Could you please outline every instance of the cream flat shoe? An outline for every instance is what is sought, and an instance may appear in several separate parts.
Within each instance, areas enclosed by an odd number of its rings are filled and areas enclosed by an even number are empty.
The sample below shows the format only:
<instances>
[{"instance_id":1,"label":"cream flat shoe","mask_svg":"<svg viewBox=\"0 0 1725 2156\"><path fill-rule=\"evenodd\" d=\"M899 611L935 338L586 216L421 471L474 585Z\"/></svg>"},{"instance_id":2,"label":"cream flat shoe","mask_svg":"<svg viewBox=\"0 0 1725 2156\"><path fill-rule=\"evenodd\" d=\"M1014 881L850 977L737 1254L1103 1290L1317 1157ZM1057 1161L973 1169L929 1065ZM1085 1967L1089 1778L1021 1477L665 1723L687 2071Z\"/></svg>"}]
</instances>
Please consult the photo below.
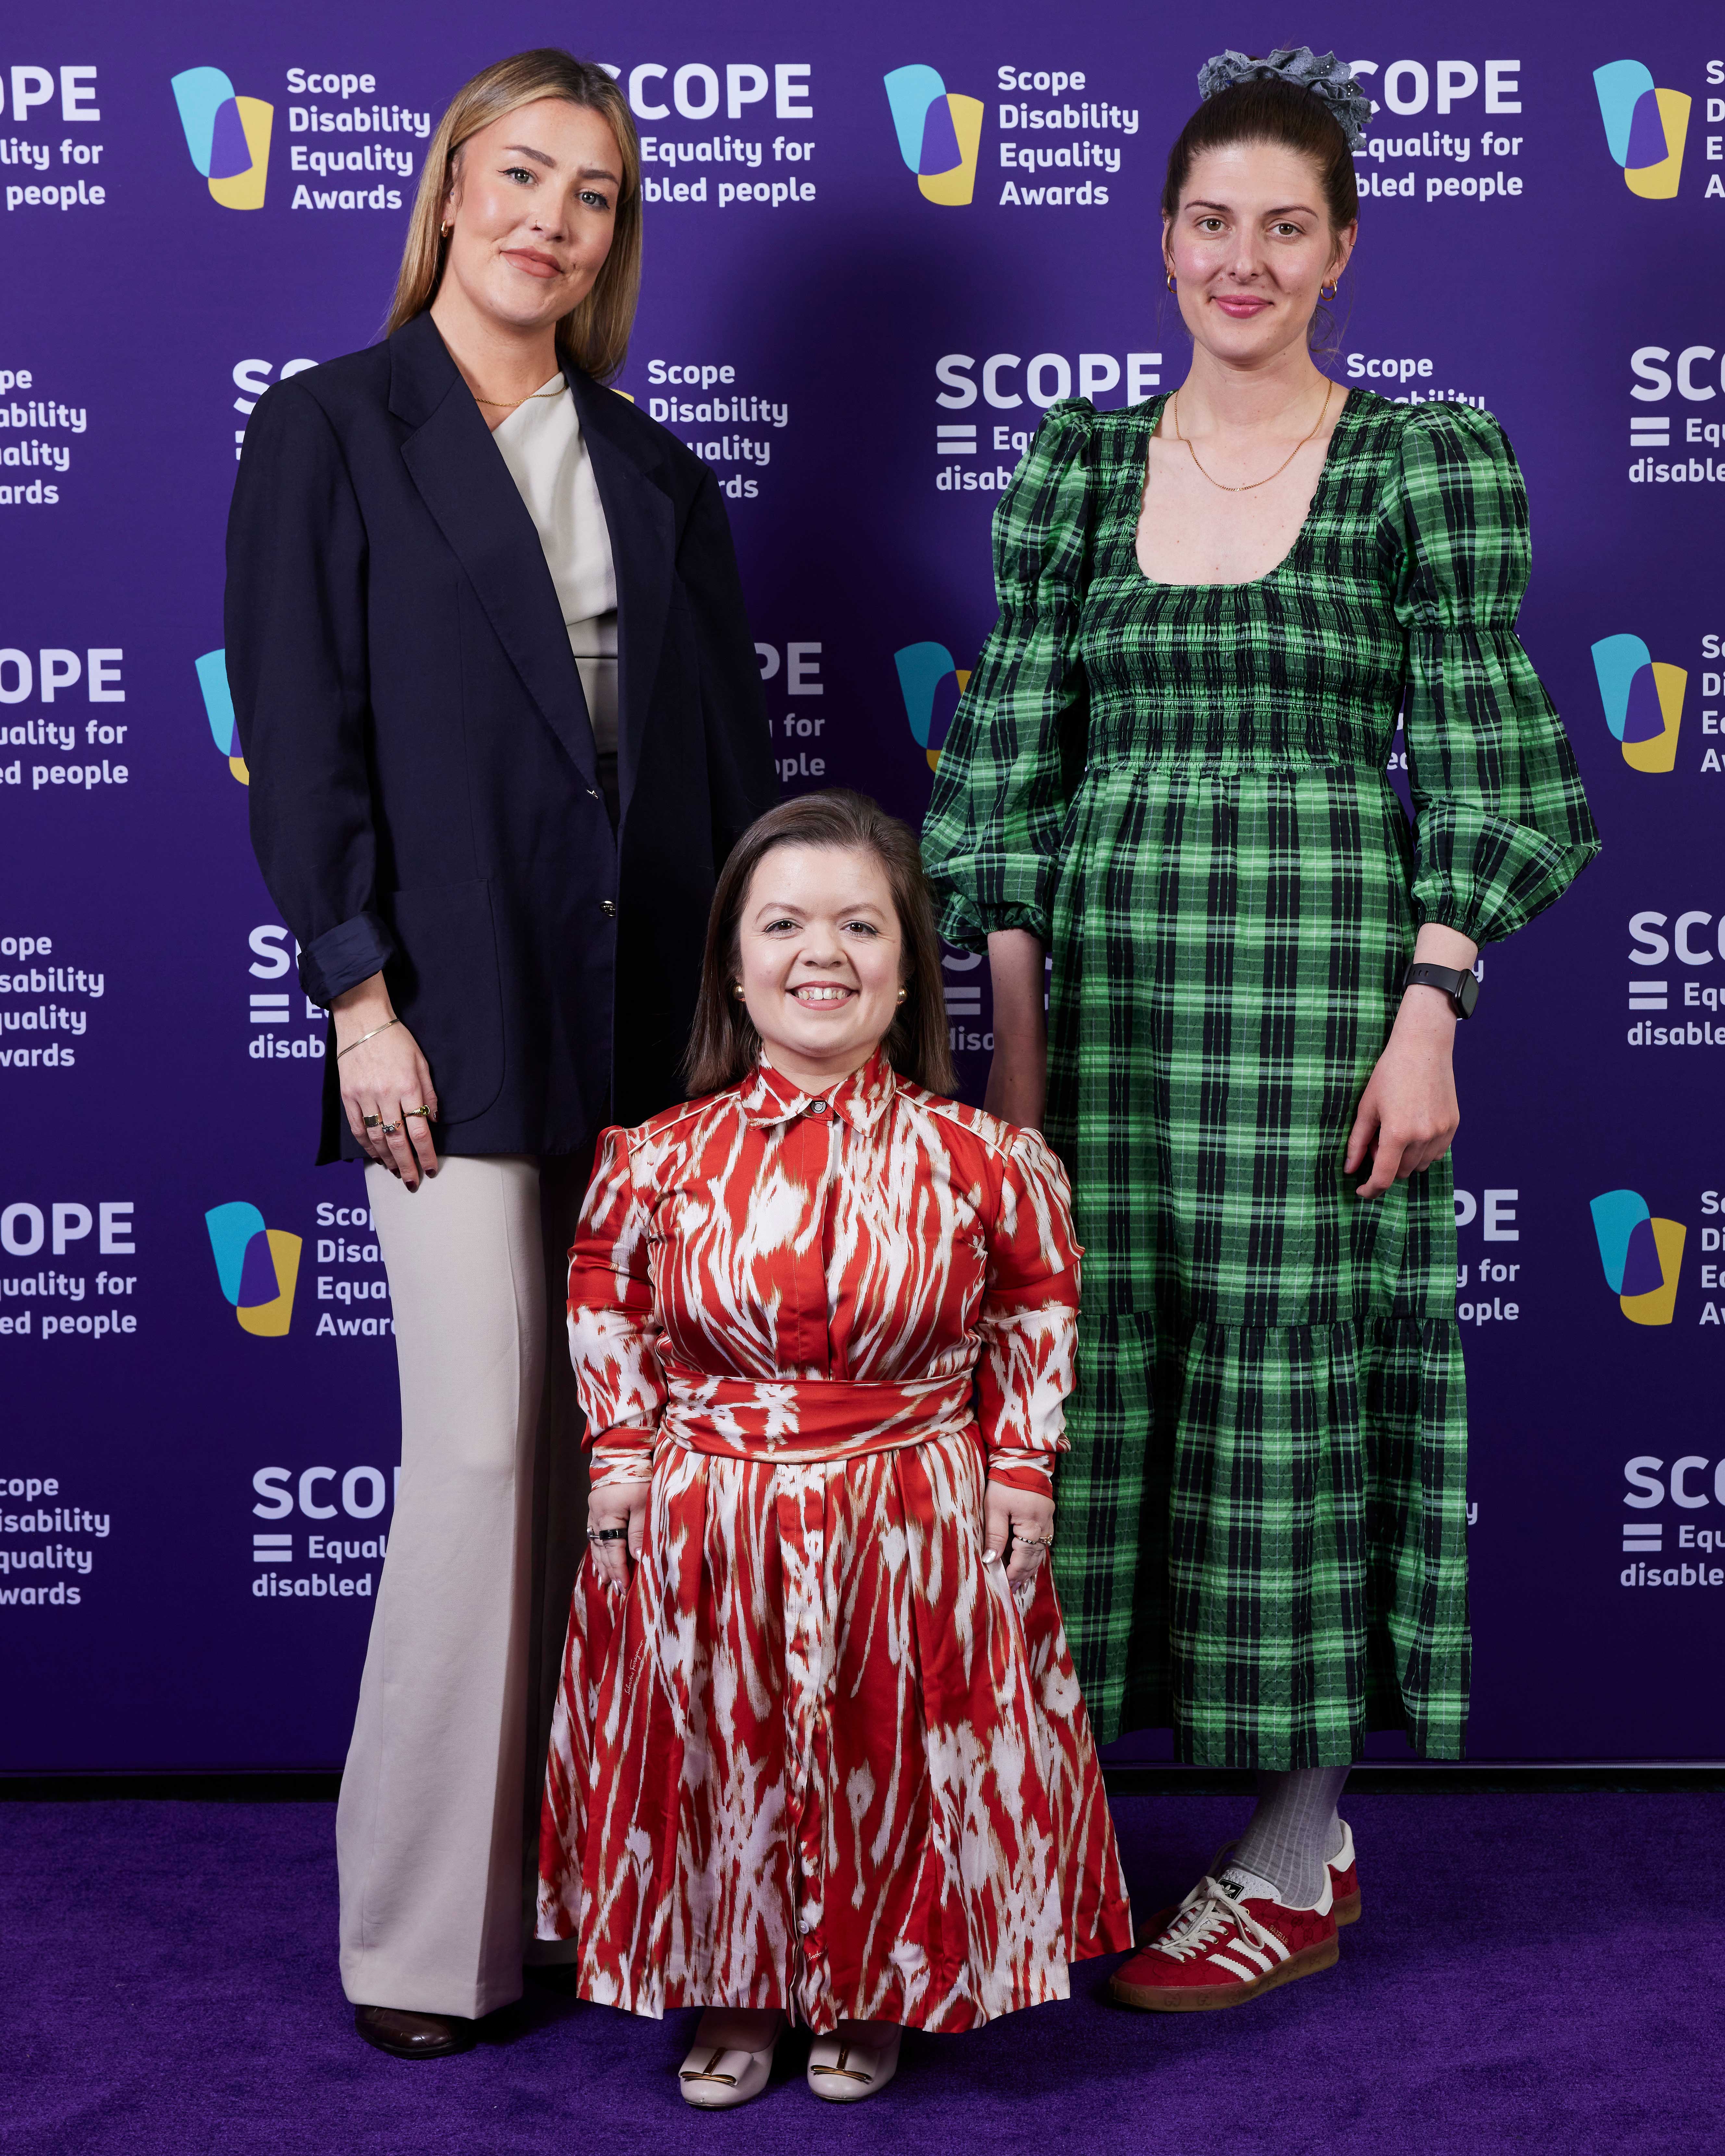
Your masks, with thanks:
<instances>
[{"instance_id":1,"label":"cream flat shoe","mask_svg":"<svg viewBox=\"0 0 1725 2156\"><path fill-rule=\"evenodd\" d=\"M770 2078L777 2041L784 2026L783 2015L778 2016L773 2034L762 2047L751 2049L722 2040L733 2032L725 2025L732 2018L726 2010L709 2010L703 2018L696 2042L680 2070L680 2084L684 2101L696 2107L714 2109L737 2107L762 2092ZM712 2035L708 2033L709 2020L718 2025Z\"/></svg>"},{"instance_id":2,"label":"cream flat shoe","mask_svg":"<svg viewBox=\"0 0 1725 2156\"><path fill-rule=\"evenodd\" d=\"M810 2090L824 2100L834 2102L856 2102L876 2093L893 2078L899 2062L901 2032L898 2025L870 2022L841 2021L835 2031L814 2038L806 2076Z\"/></svg>"}]
</instances>

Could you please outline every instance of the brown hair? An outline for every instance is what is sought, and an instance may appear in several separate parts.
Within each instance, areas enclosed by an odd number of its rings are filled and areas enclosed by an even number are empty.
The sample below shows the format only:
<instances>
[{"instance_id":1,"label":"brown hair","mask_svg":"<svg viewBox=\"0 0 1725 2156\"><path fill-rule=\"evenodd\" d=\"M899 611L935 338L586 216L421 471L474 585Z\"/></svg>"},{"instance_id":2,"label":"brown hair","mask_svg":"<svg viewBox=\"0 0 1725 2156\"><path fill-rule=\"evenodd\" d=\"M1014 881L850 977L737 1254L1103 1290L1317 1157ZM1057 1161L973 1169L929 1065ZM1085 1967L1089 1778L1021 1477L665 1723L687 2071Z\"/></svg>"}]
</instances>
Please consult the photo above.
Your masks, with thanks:
<instances>
[{"instance_id":1,"label":"brown hair","mask_svg":"<svg viewBox=\"0 0 1725 2156\"><path fill-rule=\"evenodd\" d=\"M866 852L876 859L887 878L902 939L906 997L882 1045L894 1070L939 1096L955 1091L934 909L916 836L906 824L888 815L870 798L850 789L830 789L786 801L754 821L730 853L720 875L711 909L696 1012L684 1067L692 1098L716 1092L747 1076L758 1059L762 1043L742 1002L732 994L740 964L740 919L755 870L769 851L788 844Z\"/></svg>"},{"instance_id":2,"label":"brown hair","mask_svg":"<svg viewBox=\"0 0 1725 2156\"><path fill-rule=\"evenodd\" d=\"M521 54L485 69L456 93L427 147L385 335L391 334L429 309L439 287L447 245L440 233L444 210L464 145L474 135L511 110L546 97L557 98L597 113L608 122L616 139L623 168L610 251L589 294L556 325L557 346L586 372L602 382L612 380L623 367L639 295L641 228L639 143L627 101L605 69L547 47Z\"/></svg>"},{"instance_id":3,"label":"brown hair","mask_svg":"<svg viewBox=\"0 0 1725 2156\"><path fill-rule=\"evenodd\" d=\"M1323 100L1311 90L1288 81L1256 79L1237 81L1205 100L1189 118L1170 151L1161 201L1162 215L1174 219L1194 161L1206 151L1239 142L1260 142L1282 146L1307 158L1317 171L1332 230L1337 233L1358 218L1358 197L1353 157L1346 134ZM1319 303L1308 326L1307 343L1319 357L1332 357L1339 347L1342 333L1326 305Z\"/></svg>"},{"instance_id":4,"label":"brown hair","mask_svg":"<svg viewBox=\"0 0 1725 2156\"><path fill-rule=\"evenodd\" d=\"M1249 79L1236 82L1205 100L1189 118L1170 151L1161 202L1162 215L1173 219L1196 157L1209 151L1241 141L1278 144L1310 159L1319 177L1332 228L1338 231L1358 218L1358 200L1353 161L1346 134L1322 98L1291 81Z\"/></svg>"}]
</instances>

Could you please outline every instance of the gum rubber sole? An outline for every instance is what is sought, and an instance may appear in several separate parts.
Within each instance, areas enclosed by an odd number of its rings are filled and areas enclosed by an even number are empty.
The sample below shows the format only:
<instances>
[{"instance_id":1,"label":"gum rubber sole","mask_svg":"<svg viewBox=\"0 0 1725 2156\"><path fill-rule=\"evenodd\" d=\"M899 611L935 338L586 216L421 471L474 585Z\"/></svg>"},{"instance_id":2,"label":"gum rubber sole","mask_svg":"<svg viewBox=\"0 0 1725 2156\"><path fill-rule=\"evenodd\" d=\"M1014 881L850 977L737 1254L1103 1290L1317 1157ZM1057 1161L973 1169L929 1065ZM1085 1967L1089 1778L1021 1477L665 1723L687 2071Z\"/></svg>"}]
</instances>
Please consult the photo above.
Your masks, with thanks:
<instances>
[{"instance_id":1,"label":"gum rubber sole","mask_svg":"<svg viewBox=\"0 0 1725 2156\"><path fill-rule=\"evenodd\" d=\"M1357 1888L1351 1895L1336 1901L1334 1904L1334 1917L1338 1928L1358 1922L1361 1914L1361 1895Z\"/></svg>"},{"instance_id":2,"label":"gum rubber sole","mask_svg":"<svg viewBox=\"0 0 1725 2156\"><path fill-rule=\"evenodd\" d=\"M1333 1936L1295 1953L1268 1972L1250 1981L1212 1986L1140 1985L1122 1983L1118 1974L1109 1981L1110 1995L1118 2003L1141 2010L1173 2013L1220 2010L1243 2004L1285 1984L1333 1966L1339 1956L1338 1942Z\"/></svg>"}]
</instances>

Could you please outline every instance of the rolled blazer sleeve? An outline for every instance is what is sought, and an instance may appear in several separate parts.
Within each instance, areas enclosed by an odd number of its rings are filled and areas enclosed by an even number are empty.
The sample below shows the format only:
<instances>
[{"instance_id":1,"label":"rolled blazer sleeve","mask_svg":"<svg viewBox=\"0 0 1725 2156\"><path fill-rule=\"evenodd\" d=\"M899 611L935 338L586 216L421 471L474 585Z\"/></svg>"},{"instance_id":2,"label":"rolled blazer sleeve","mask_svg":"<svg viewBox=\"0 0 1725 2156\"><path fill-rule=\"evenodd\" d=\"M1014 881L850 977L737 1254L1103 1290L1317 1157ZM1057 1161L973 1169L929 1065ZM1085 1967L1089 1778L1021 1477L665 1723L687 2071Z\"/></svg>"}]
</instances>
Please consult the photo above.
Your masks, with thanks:
<instances>
[{"instance_id":1,"label":"rolled blazer sleeve","mask_svg":"<svg viewBox=\"0 0 1725 2156\"><path fill-rule=\"evenodd\" d=\"M248 424L227 531L226 662L241 743L249 768L251 835L266 885L300 946L300 975L308 997L323 1005L381 968L393 952L393 938L375 908L377 842L368 760L369 696L366 624L367 534L341 449L322 408L304 387L291 382L269 389Z\"/></svg>"}]
</instances>

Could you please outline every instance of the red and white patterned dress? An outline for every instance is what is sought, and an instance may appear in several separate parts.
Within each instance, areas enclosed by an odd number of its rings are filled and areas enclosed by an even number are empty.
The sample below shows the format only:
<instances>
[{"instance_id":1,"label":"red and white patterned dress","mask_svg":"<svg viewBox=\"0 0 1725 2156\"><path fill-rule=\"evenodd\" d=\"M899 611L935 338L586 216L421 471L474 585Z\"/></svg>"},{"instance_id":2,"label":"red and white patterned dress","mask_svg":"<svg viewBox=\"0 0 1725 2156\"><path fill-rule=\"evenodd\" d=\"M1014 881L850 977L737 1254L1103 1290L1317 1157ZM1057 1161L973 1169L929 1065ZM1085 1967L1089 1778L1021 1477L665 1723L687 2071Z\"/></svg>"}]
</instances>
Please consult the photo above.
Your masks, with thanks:
<instances>
[{"instance_id":1,"label":"red and white patterned dress","mask_svg":"<svg viewBox=\"0 0 1725 2156\"><path fill-rule=\"evenodd\" d=\"M764 1062L740 1086L603 1137L570 1267L569 1332L598 1482L652 1476L646 1546L626 1591L607 1585L590 1559L578 1580L553 1732L542 1830L539 1936L578 1939L581 1994L646 2015L706 2003L783 2010L818 2031L851 2017L952 2031L1068 1994L1068 1962L1131 1945L1130 1914L1092 1739L1045 1561L1019 1606L999 1563L984 1563L983 1478L1049 1491L1072 1378L1079 1262L1063 1170L1038 1137L901 1081L880 1055L824 1098L805 1095Z\"/></svg>"}]
</instances>

